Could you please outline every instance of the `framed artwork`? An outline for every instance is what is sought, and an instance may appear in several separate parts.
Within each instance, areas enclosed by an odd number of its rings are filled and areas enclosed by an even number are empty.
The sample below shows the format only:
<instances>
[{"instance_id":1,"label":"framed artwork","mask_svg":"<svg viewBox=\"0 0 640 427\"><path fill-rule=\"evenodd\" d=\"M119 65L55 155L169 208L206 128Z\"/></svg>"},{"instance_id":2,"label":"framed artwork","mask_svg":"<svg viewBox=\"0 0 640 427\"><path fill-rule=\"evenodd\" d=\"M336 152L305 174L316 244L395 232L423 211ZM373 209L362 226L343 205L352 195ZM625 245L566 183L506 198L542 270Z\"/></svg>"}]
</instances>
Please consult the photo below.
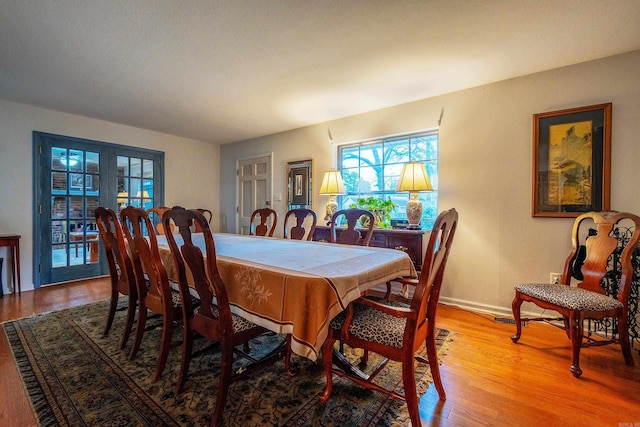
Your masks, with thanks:
<instances>
[{"instance_id":1,"label":"framed artwork","mask_svg":"<svg viewBox=\"0 0 640 427\"><path fill-rule=\"evenodd\" d=\"M312 172L312 160L302 160L304 161L290 162L287 164L288 184L288 201L289 209L302 207L311 208L312 202L312 186L311 182Z\"/></svg>"},{"instance_id":2,"label":"framed artwork","mask_svg":"<svg viewBox=\"0 0 640 427\"><path fill-rule=\"evenodd\" d=\"M577 108L534 114L533 119L533 192L532 215L536 217L576 217L582 213L590 211L602 211L610 209L610 153L612 104L608 103Z\"/></svg>"},{"instance_id":3,"label":"framed artwork","mask_svg":"<svg viewBox=\"0 0 640 427\"><path fill-rule=\"evenodd\" d=\"M69 189L72 190L76 190L80 191L82 190L84 181L83 180L83 174L75 173L70 173L69 176Z\"/></svg>"},{"instance_id":4,"label":"framed artwork","mask_svg":"<svg viewBox=\"0 0 640 427\"><path fill-rule=\"evenodd\" d=\"M83 182L85 187L90 192L93 188L93 175L86 175L79 173L69 173L69 189L72 190L81 191L83 187Z\"/></svg>"}]
</instances>

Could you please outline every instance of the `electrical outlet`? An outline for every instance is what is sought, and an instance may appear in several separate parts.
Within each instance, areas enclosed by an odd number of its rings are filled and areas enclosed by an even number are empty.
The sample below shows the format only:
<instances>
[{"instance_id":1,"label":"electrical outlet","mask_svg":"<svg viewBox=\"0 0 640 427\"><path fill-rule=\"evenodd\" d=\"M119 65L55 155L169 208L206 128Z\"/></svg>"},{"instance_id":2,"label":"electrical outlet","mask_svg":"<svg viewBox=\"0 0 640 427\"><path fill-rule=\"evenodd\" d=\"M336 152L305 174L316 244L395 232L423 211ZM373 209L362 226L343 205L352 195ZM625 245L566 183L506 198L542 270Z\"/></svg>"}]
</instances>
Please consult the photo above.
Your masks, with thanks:
<instances>
[{"instance_id":1,"label":"electrical outlet","mask_svg":"<svg viewBox=\"0 0 640 427\"><path fill-rule=\"evenodd\" d=\"M553 284L559 284L561 283L562 275L561 273L550 273L550 283Z\"/></svg>"}]
</instances>

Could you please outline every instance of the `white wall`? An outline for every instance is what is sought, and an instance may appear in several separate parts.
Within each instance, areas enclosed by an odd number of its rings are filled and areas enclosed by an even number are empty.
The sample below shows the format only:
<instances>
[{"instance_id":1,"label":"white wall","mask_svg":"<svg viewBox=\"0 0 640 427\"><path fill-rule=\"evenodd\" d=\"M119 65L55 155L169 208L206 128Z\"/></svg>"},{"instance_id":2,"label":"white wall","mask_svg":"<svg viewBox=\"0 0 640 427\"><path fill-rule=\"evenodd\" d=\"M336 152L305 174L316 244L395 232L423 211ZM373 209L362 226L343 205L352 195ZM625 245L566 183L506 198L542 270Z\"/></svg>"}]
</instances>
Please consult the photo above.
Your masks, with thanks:
<instances>
[{"instance_id":1,"label":"white wall","mask_svg":"<svg viewBox=\"0 0 640 427\"><path fill-rule=\"evenodd\" d=\"M21 235L21 273L23 290L33 289L32 204L32 131L38 131L157 150L165 152L165 203L170 206L175 205L208 208L214 212L213 228L219 227L218 209L219 205L218 191L219 187L219 147L216 145L132 127L0 100L0 233L16 233ZM9 268L6 248L0 248L0 256L4 257L3 278L6 292Z\"/></svg>"},{"instance_id":2,"label":"white wall","mask_svg":"<svg viewBox=\"0 0 640 427\"><path fill-rule=\"evenodd\" d=\"M443 300L495 312L510 311L514 284L526 281L549 281L549 272L560 272L570 248L569 235L573 219L533 218L531 214L532 186L532 114L609 102L613 102L611 202L612 209L640 214L640 175L637 164L640 155L640 51L501 82L300 129L221 147L221 215L226 216L229 231L235 231L235 160L253 153L274 152L274 192L286 193L286 162L311 157L314 161L314 208L323 218L327 197L317 195L322 173L332 166L332 146L328 143L327 130L329 126L336 143L434 127L443 111L440 129L439 210L456 207L460 215L460 222L442 292ZM274 202L274 207L282 216L286 211L286 196L282 202Z\"/></svg>"}]
</instances>

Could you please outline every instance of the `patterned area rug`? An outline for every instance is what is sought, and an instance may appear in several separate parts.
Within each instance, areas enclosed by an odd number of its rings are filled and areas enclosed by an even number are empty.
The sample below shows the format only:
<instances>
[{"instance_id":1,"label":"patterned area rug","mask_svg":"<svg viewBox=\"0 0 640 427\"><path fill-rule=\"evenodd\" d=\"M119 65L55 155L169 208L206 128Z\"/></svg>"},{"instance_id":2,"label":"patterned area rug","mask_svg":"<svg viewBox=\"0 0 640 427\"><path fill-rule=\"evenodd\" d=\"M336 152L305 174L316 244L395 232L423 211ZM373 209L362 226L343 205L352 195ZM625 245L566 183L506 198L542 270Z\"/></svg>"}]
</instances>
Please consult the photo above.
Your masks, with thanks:
<instances>
[{"instance_id":1,"label":"patterned area rug","mask_svg":"<svg viewBox=\"0 0 640 427\"><path fill-rule=\"evenodd\" d=\"M214 408L219 364L219 353L215 347L192 360L185 390L178 396L173 391L179 368L181 346L171 349L166 369L160 382L152 382L158 352L161 318L153 319L157 327L146 332L138 355L132 362L125 356L133 340L132 336L124 352L118 348L124 326L125 311L118 311L111 333L106 337L102 336L107 310L107 301L92 304L2 324L4 329L39 423L43 426L95 426L208 426ZM318 399L325 386L322 365L294 355L291 362L298 375L291 377L287 375L282 361L231 384L224 414L225 425L234 426L387 426L408 424L405 405L383 394L366 390L345 379L335 379L331 400L324 406ZM378 377L381 384L402 389L400 367L391 363ZM251 343L252 351L265 352L280 344L285 337L274 334ZM421 393L425 391L432 380L427 364L417 364L416 373ZM440 330L438 338L439 360L443 357L453 336L447 330ZM195 345L196 349L211 345L207 340L198 339ZM174 341L180 341L180 330L174 332ZM239 362L234 364L234 369L242 369ZM124 307L126 300L121 299L120 306ZM375 360L371 360L368 366L375 366Z\"/></svg>"}]
</instances>

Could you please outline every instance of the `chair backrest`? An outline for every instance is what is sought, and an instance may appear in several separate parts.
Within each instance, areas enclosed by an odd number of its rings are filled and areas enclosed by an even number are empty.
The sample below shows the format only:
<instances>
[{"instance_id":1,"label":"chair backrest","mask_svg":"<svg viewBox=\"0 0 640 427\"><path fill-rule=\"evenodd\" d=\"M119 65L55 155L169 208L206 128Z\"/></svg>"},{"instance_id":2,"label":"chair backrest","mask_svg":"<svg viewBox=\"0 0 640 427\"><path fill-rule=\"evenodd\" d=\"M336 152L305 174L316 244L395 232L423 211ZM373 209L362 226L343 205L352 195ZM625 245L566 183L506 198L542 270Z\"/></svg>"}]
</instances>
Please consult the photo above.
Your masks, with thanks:
<instances>
[{"instance_id":1,"label":"chair backrest","mask_svg":"<svg viewBox=\"0 0 640 427\"><path fill-rule=\"evenodd\" d=\"M121 225L116 214L113 210L102 207L98 207L95 211L95 217L100 235L101 241L104 247L111 279L112 287L121 293L129 295L137 295L137 290L135 276L131 260L128 254Z\"/></svg>"},{"instance_id":2,"label":"chair backrest","mask_svg":"<svg viewBox=\"0 0 640 427\"><path fill-rule=\"evenodd\" d=\"M302 208L301 208L288 211L285 216L284 223L283 236L285 239L304 240L306 235L306 240L311 241L317 224L317 214L313 210ZM307 230L304 226L305 221L309 217L311 222L309 225ZM290 228L289 219L293 220L295 217L295 225Z\"/></svg>"},{"instance_id":3,"label":"chair backrest","mask_svg":"<svg viewBox=\"0 0 640 427\"><path fill-rule=\"evenodd\" d=\"M141 297L145 297L148 306L155 312L168 310L172 307L171 292L168 277L160 256L157 240L153 225L148 215L144 210L129 205L121 211L120 215L123 226L124 234L128 241L132 262L138 285L138 291Z\"/></svg>"},{"instance_id":4,"label":"chair backrest","mask_svg":"<svg viewBox=\"0 0 640 427\"><path fill-rule=\"evenodd\" d=\"M369 246L373 232L374 224L374 216L372 212L362 209L352 208L350 209L340 210L334 213L331 220L330 231L330 242L335 243L351 245L359 245L362 238L362 246ZM363 237L361 231L356 228L358 221L363 216L369 219L365 222L367 226ZM338 237L337 233L337 225L343 215L346 219L347 223L347 227L341 231Z\"/></svg>"},{"instance_id":5,"label":"chair backrest","mask_svg":"<svg viewBox=\"0 0 640 427\"><path fill-rule=\"evenodd\" d=\"M411 301L411 308L416 310L418 317L416 321L416 332L414 342L414 347L423 344L427 333L434 333L436 311L445 268L457 226L458 212L453 208L439 214L430 233L422 268L414 294Z\"/></svg>"},{"instance_id":6,"label":"chair backrest","mask_svg":"<svg viewBox=\"0 0 640 427\"><path fill-rule=\"evenodd\" d=\"M584 279L576 286L603 294L608 293L623 303L627 307L634 270L632 258L640 239L640 217L626 212L589 212L576 217L572 231L572 250L566 260L562 280L562 284L570 284L572 269L582 245L587 251L580 270ZM592 232L585 232L584 227L589 228ZM605 283L611 281L616 283Z\"/></svg>"},{"instance_id":7,"label":"chair backrest","mask_svg":"<svg viewBox=\"0 0 640 427\"><path fill-rule=\"evenodd\" d=\"M212 211L211 211L207 209L200 208L196 209L204 216L208 224L211 224L212 218Z\"/></svg>"},{"instance_id":8,"label":"chair backrest","mask_svg":"<svg viewBox=\"0 0 640 427\"><path fill-rule=\"evenodd\" d=\"M195 209L187 210L181 207L175 207L164 214L163 221L166 225L170 220L176 224L177 230L176 235L168 235L167 240L176 264L178 272L178 281L183 304L188 313L192 313L192 309L188 303L189 284L187 280L187 266L193 278L193 285L201 300L201 304L197 315L206 317L210 325L216 325L219 331L233 331L231 314L227 292L218 269L214 239L207 221L201 213ZM205 245L205 255L201 250L192 240L191 224L197 224L201 227ZM179 234L181 238L181 243L175 238ZM213 305L214 297L216 301L216 310Z\"/></svg>"},{"instance_id":9,"label":"chair backrest","mask_svg":"<svg viewBox=\"0 0 640 427\"><path fill-rule=\"evenodd\" d=\"M265 236L272 237L276 227L277 221L277 213L275 210L268 208L260 208L262 209L257 209L252 213L250 221L250 235ZM271 227L267 226L267 222L271 219ZM256 220L260 221L256 225Z\"/></svg>"},{"instance_id":10,"label":"chair backrest","mask_svg":"<svg viewBox=\"0 0 640 427\"><path fill-rule=\"evenodd\" d=\"M156 224L155 230L158 235L166 235L165 229L162 223L162 216L164 212L171 208L166 206L162 206L160 207L156 207L146 210L146 212L152 219L154 215L158 217L154 221ZM169 229L173 232L175 226L171 223Z\"/></svg>"},{"instance_id":11,"label":"chair backrest","mask_svg":"<svg viewBox=\"0 0 640 427\"><path fill-rule=\"evenodd\" d=\"M213 214L211 213L213 212L207 209L199 208L197 210L204 216L208 224L211 224ZM202 230L199 226L197 222L194 222L194 230L199 233L203 231Z\"/></svg>"}]
</instances>

